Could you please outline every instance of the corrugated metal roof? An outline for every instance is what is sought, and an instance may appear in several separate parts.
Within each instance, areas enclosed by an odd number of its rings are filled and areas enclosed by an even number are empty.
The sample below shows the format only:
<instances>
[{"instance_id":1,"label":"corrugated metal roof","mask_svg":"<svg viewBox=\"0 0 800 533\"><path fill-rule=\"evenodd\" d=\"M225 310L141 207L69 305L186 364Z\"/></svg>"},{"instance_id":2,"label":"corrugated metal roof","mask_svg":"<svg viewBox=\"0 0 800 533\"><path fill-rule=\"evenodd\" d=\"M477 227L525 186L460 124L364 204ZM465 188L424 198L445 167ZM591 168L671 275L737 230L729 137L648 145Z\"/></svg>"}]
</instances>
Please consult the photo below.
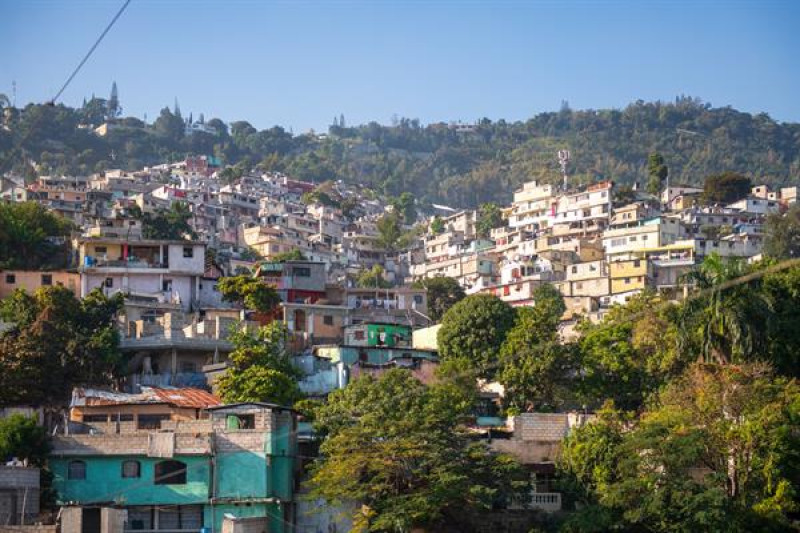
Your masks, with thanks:
<instances>
[{"instance_id":1,"label":"corrugated metal roof","mask_svg":"<svg viewBox=\"0 0 800 533\"><path fill-rule=\"evenodd\" d=\"M168 404L176 407L205 408L220 405L220 401L217 397L202 389L190 388L168 388L142 387L142 393L132 394L94 389L77 388L73 390L71 407L82 406L123 405L152 404Z\"/></svg>"}]
</instances>

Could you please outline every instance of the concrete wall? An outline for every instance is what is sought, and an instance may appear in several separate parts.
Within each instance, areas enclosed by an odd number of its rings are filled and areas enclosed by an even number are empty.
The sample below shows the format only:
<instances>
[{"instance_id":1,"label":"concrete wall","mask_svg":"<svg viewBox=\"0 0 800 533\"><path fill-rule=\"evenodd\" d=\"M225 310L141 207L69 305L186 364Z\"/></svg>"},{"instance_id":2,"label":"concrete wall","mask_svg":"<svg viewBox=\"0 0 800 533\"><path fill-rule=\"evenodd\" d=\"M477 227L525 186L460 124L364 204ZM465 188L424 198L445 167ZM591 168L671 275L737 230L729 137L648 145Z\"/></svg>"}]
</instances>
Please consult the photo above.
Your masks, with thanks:
<instances>
[{"instance_id":1,"label":"concrete wall","mask_svg":"<svg viewBox=\"0 0 800 533\"><path fill-rule=\"evenodd\" d=\"M208 499L211 475L209 458L201 456L175 456L174 459L185 463L187 483L182 485L155 485L155 464L165 459L131 455L120 457L89 457L82 459L86 464L86 478L82 480L67 480L68 465L72 458L52 457L50 463L54 476L53 486L57 490L59 503L74 502L89 503L115 501L121 498L128 505L179 504L204 504ZM122 462L130 459L140 461L140 478L122 478Z\"/></svg>"},{"instance_id":2,"label":"concrete wall","mask_svg":"<svg viewBox=\"0 0 800 533\"><path fill-rule=\"evenodd\" d=\"M0 270L0 299L6 298L12 294L15 289L20 288L24 289L27 293L32 293L43 286L42 282L43 276L50 276L52 281L51 286L62 285L77 295L80 293L80 275L63 271L52 271L48 272L36 271L12 270Z\"/></svg>"}]
</instances>

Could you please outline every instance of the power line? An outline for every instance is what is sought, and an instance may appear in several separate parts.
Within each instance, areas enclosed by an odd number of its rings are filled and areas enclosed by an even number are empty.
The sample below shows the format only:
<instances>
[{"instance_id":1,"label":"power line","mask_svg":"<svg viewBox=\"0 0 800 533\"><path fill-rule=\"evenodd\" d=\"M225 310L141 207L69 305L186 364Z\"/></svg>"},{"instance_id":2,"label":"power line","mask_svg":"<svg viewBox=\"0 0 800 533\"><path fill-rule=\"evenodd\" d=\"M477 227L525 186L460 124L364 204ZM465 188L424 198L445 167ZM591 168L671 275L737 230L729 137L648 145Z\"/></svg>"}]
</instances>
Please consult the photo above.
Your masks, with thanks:
<instances>
[{"instance_id":1,"label":"power line","mask_svg":"<svg viewBox=\"0 0 800 533\"><path fill-rule=\"evenodd\" d=\"M86 54L78 65L73 71L56 95L50 100L49 104L53 105L61 95L93 53L100 43L116 22L130 3L132 0L125 0L125 2Z\"/></svg>"}]
</instances>

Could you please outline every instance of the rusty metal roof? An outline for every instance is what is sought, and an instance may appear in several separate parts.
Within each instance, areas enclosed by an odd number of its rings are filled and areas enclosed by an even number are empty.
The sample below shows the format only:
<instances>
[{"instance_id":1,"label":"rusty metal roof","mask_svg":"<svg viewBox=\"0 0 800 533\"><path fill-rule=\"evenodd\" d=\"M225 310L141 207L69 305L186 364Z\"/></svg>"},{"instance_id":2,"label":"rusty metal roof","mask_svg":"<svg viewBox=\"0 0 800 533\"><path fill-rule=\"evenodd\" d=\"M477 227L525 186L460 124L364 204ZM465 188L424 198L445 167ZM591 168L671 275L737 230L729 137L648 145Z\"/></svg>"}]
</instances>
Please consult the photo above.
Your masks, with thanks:
<instances>
[{"instance_id":1,"label":"rusty metal roof","mask_svg":"<svg viewBox=\"0 0 800 533\"><path fill-rule=\"evenodd\" d=\"M80 406L138 405L143 404L167 404L175 407L196 408L203 409L221 404L220 399L205 390L193 388L170 388L142 387L142 392L135 394L124 393L95 389L77 388L73 390L71 407Z\"/></svg>"}]
</instances>

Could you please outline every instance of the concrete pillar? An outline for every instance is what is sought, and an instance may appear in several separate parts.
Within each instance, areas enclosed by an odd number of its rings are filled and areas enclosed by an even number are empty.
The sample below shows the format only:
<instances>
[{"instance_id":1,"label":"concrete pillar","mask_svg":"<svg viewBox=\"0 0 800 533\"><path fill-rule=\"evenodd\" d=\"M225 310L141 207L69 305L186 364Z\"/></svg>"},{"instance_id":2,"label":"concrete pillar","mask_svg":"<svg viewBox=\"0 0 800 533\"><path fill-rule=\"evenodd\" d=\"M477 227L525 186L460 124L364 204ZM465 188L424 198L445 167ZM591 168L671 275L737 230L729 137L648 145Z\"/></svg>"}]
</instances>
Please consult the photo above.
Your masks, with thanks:
<instances>
[{"instance_id":1,"label":"concrete pillar","mask_svg":"<svg viewBox=\"0 0 800 533\"><path fill-rule=\"evenodd\" d=\"M61 533L82 533L82 507L70 506L68 507L62 507L61 512Z\"/></svg>"},{"instance_id":2,"label":"concrete pillar","mask_svg":"<svg viewBox=\"0 0 800 533\"><path fill-rule=\"evenodd\" d=\"M101 533L123 533L127 514L127 510L105 507L101 509Z\"/></svg>"}]
</instances>

